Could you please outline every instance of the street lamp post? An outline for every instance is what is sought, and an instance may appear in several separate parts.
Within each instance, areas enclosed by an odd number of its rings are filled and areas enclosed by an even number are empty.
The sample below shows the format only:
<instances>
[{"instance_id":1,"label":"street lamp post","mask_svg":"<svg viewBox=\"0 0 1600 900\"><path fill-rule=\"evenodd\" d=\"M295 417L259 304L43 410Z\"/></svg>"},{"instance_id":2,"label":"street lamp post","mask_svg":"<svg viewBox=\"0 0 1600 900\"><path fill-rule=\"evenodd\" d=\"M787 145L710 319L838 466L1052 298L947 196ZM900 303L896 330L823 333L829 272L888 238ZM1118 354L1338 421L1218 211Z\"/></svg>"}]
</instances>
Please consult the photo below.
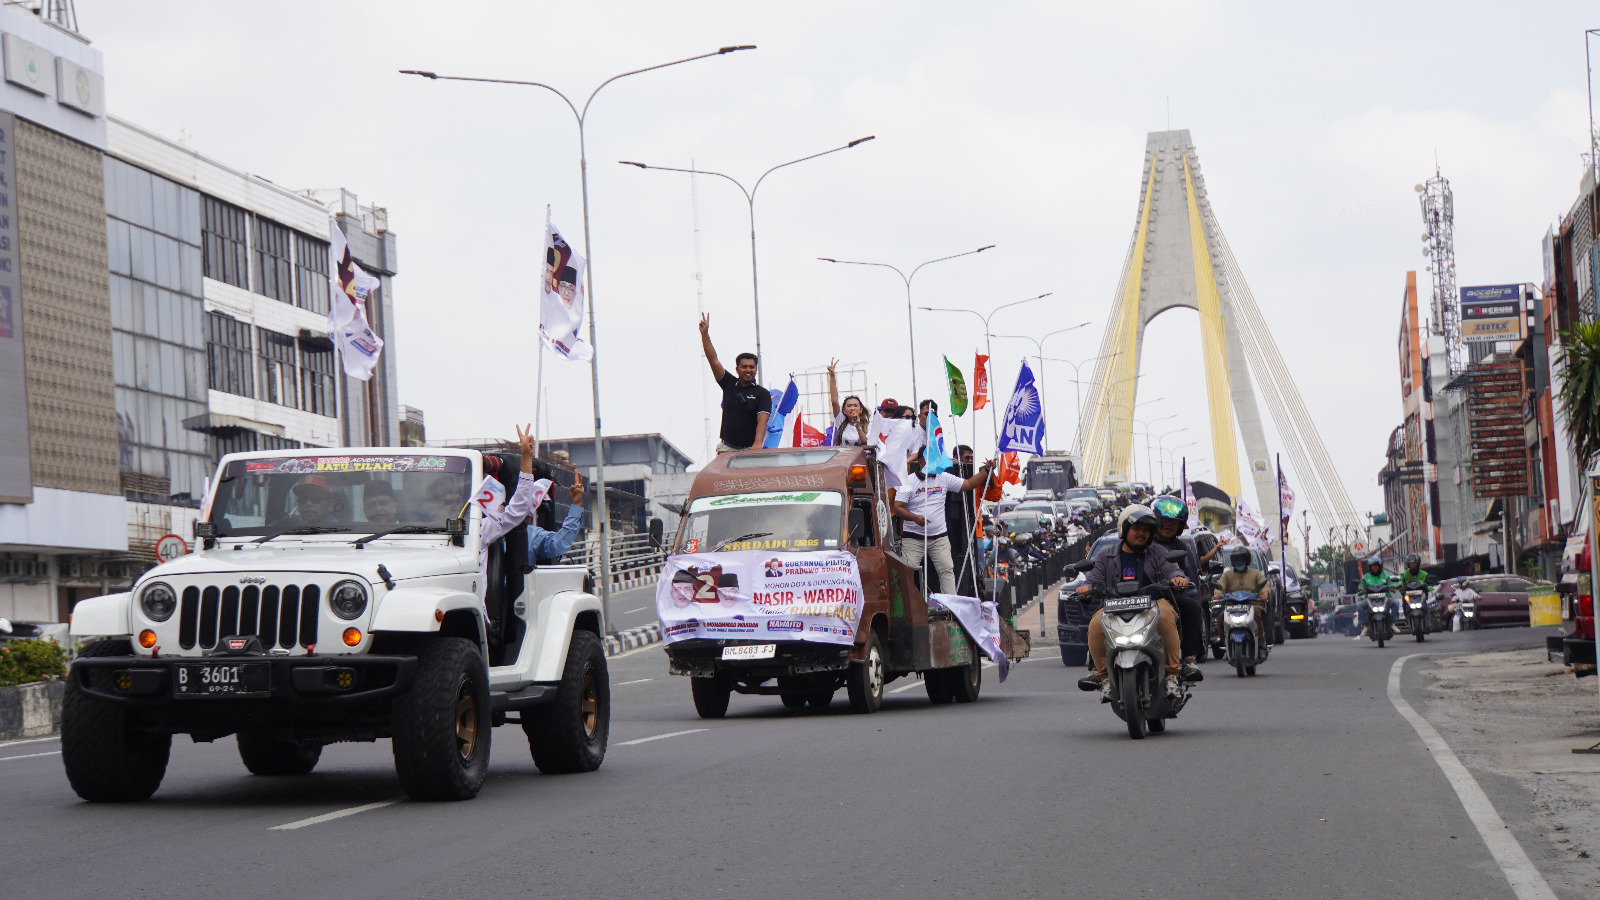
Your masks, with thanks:
<instances>
[{"instance_id":1,"label":"street lamp post","mask_svg":"<svg viewBox=\"0 0 1600 900\"><path fill-rule=\"evenodd\" d=\"M870 135L849 142L845 145L773 166L760 175L751 188L746 189L742 183L727 174L716 171L656 166L634 161L619 161L620 164L634 166L642 170L653 170L718 176L732 182L746 196L749 214L752 267L752 285L755 328L755 348L758 369L757 378L760 382L764 358L761 345L759 311L759 289L757 275L757 251L754 206L755 197L763 180L776 170L845 150L875 139Z\"/></svg>"},{"instance_id":2,"label":"street lamp post","mask_svg":"<svg viewBox=\"0 0 1600 900\"><path fill-rule=\"evenodd\" d=\"M1163 465L1162 472L1156 472L1157 464L1162 463L1161 456L1164 452L1164 439L1173 435L1187 431L1187 425L1179 428L1170 430L1154 436L1156 447L1156 453L1155 462L1150 465L1151 472L1155 474L1157 481L1165 478ZM1149 443L1152 436L1147 430L1147 460L1150 455Z\"/></svg>"},{"instance_id":3,"label":"street lamp post","mask_svg":"<svg viewBox=\"0 0 1600 900\"><path fill-rule=\"evenodd\" d=\"M907 274L897 267L886 263L846 260L819 257L818 260L839 264L849 264L881 267L890 269L900 276L905 283L907 296L908 327L912 388L914 403L920 403L921 397L916 386L914 332L911 284L918 271L931 264L983 252L996 246L987 245L976 249L931 260L919 264Z\"/></svg>"},{"instance_id":4,"label":"street lamp post","mask_svg":"<svg viewBox=\"0 0 1600 900\"><path fill-rule=\"evenodd\" d=\"M596 503L602 571L599 579L604 629L611 632L610 597L610 554L609 541L611 530L606 489L598 359L595 292L593 283L594 263L592 251L587 170L585 125L590 105L600 91L618 79L685 63L755 48L754 44L721 47L717 51L625 72L608 78L592 91L580 110L568 96L551 85L530 81L445 75L423 70L400 70L402 74L412 74L434 80L477 82L537 87L549 91L562 99L573 113L577 123L580 148L580 172L584 241L587 266L589 309L588 335L591 351L592 402L594 418L594 436Z\"/></svg>"},{"instance_id":5,"label":"street lamp post","mask_svg":"<svg viewBox=\"0 0 1600 900\"><path fill-rule=\"evenodd\" d=\"M1177 462L1178 458L1178 451L1197 445L1192 441L1187 443L1170 448L1162 448L1158 450L1160 454L1165 473L1164 477L1176 480L1179 475ZM1180 484L1178 489L1182 490L1184 486Z\"/></svg>"},{"instance_id":6,"label":"street lamp post","mask_svg":"<svg viewBox=\"0 0 1600 900\"><path fill-rule=\"evenodd\" d=\"M993 316L1003 309L1049 297L1054 292L1047 292L1037 296L996 306L987 316L969 308L949 308L919 307L924 311L947 312L962 312L971 314L983 321L986 352L990 361L990 367L992 372L992 334L989 328L989 323ZM998 451L998 420L994 402L990 402L992 426L994 431L997 453ZM991 382L990 387L991 394L995 389Z\"/></svg>"},{"instance_id":7,"label":"street lamp post","mask_svg":"<svg viewBox=\"0 0 1600 900\"><path fill-rule=\"evenodd\" d=\"M1150 424L1176 418L1178 414L1170 414L1146 421L1135 418L1130 420L1135 424L1142 425L1147 439L1147 466L1149 459L1149 448ZM1136 480L1136 452L1130 446L1130 480ZM1154 398L1146 403L1157 402L1165 398ZM1135 406L1143 405L1143 402Z\"/></svg>"},{"instance_id":8,"label":"street lamp post","mask_svg":"<svg viewBox=\"0 0 1600 900\"><path fill-rule=\"evenodd\" d=\"M1052 361L1063 362L1073 366L1074 375L1072 380L1075 386L1076 410L1077 418L1075 422L1073 439L1071 446L1076 449L1081 422L1081 383L1079 379L1079 369L1081 365L1121 355L1119 350L1110 354L1105 354L1076 362L1072 360L1063 358L1048 358ZM1043 360L1041 358L1041 369Z\"/></svg>"},{"instance_id":9,"label":"street lamp post","mask_svg":"<svg viewBox=\"0 0 1600 900\"><path fill-rule=\"evenodd\" d=\"M1078 325L1051 332L1038 339L1028 335L993 335L995 337L1027 340L1035 344L1037 352L1036 357L1039 361L1040 369L1040 375L1039 379L1042 387L1046 379L1045 368L1045 358L1042 351L1043 343L1051 337L1070 332L1088 326L1092 322L1085 322ZM1045 439L1048 440L1048 431Z\"/></svg>"}]
</instances>

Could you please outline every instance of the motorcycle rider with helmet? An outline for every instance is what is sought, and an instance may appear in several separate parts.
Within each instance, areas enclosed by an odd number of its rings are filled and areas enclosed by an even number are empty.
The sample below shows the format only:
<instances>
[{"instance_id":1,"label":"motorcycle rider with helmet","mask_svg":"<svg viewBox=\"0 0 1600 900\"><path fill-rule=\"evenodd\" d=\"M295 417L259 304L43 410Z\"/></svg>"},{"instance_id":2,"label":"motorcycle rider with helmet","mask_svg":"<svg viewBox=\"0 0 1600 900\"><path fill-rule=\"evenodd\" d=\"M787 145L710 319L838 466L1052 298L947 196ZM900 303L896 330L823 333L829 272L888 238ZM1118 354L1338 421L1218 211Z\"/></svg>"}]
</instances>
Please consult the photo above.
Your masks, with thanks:
<instances>
[{"instance_id":1,"label":"motorcycle rider with helmet","mask_svg":"<svg viewBox=\"0 0 1600 900\"><path fill-rule=\"evenodd\" d=\"M1157 531L1153 546L1167 551L1182 550L1186 554L1180 565L1190 584L1182 590L1174 592L1180 617L1181 651L1183 657L1181 676L1184 681L1190 683L1202 681L1204 677L1196 661L1205 654L1204 609L1199 592L1199 565L1198 554L1195 548L1178 537L1188 525L1188 507L1184 502L1172 496L1161 496L1152 501L1151 509L1157 519Z\"/></svg>"},{"instance_id":2,"label":"motorcycle rider with helmet","mask_svg":"<svg viewBox=\"0 0 1600 900\"><path fill-rule=\"evenodd\" d=\"M1265 609L1270 595L1270 584L1265 574L1251 566L1252 556L1249 550L1241 545L1233 548L1229 554L1229 567L1218 579L1215 585L1213 600L1220 600L1225 594L1241 591L1255 594L1259 600L1251 604L1255 610L1258 632L1265 639L1268 633ZM1217 630L1219 635L1226 632L1218 619Z\"/></svg>"},{"instance_id":3,"label":"motorcycle rider with helmet","mask_svg":"<svg viewBox=\"0 0 1600 900\"><path fill-rule=\"evenodd\" d=\"M1129 505L1119 517L1120 542L1106 546L1092 557L1093 566L1076 592L1081 600L1087 600L1093 585L1110 591L1122 583L1135 582L1145 586L1168 580L1176 588L1186 588L1190 583L1179 566L1167 559L1164 551L1154 543L1158 519L1149 508L1141 505ZM1160 612L1158 627L1165 654L1165 685L1168 696L1180 696L1181 650L1177 611L1167 597L1158 595L1157 602ZM1100 692L1102 702L1110 702L1110 684L1107 671L1102 611L1097 610L1089 621L1087 641L1096 672L1077 682L1081 690Z\"/></svg>"},{"instance_id":4,"label":"motorcycle rider with helmet","mask_svg":"<svg viewBox=\"0 0 1600 900\"><path fill-rule=\"evenodd\" d=\"M1439 584L1432 574L1420 568L1421 563L1420 556L1415 553L1408 553L1404 558L1405 570L1394 579L1396 586L1401 588L1414 583L1421 585L1425 593L1425 608L1430 611L1435 608L1434 593ZM1396 597L1397 606L1400 598ZM1403 611L1399 614L1403 617Z\"/></svg>"},{"instance_id":5,"label":"motorcycle rider with helmet","mask_svg":"<svg viewBox=\"0 0 1600 900\"><path fill-rule=\"evenodd\" d=\"M1366 559L1365 570L1360 581L1360 589L1363 593L1381 591L1388 593L1395 588L1395 580L1383 572L1382 560L1376 555ZM1369 634L1369 608L1364 602L1357 605L1361 624L1361 631L1358 637L1366 638ZM1396 598L1391 595L1388 600L1391 617L1398 617L1399 611L1396 607Z\"/></svg>"}]
</instances>

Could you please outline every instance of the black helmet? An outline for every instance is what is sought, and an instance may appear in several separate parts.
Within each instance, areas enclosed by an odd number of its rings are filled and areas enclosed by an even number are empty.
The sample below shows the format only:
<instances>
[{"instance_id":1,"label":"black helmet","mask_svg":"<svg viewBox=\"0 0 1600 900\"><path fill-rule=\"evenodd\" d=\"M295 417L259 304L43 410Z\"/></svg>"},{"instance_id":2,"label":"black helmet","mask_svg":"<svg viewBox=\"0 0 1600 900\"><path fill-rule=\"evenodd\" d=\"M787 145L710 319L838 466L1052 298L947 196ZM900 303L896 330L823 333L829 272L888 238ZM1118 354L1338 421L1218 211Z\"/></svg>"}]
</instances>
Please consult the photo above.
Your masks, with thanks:
<instances>
[{"instance_id":1,"label":"black helmet","mask_svg":"<svg viewBox=\"0 0 1600 900\"><path fill-rule=\"evenodd\" d=\"M1231 551L1229 556L1230 564L1237 570L1242 571L1248 567L1251 560L1250 552L1247 548L1241 547L1237 547Z\"/></svg>"},{"instance_id":2,"label":"black helmet","mask_svg":"<svg viewBox=\"0 0 1600 900\"><path fill-rule=\"evenodd\" d=\"M1182 526L1187 524L1188 516L1187 506L1179 499L1168 496L1163 496L1155 499L1151 505L1151 509L1155 516L1160 520L1176 522Z\"/></svg>"},{"instance_id":3,"label":"black helmet","mask_svg":"<svg viewBox=\"0 0 1600 900\"><path fill-rule=\"evenodd\" d=\"M1414 553L1408 553L1404 559L1404 563L1407 569L1414 569L1420 567L1420 557Z\"/></svg>"},{"instance_id":4,"label":"black helmet","mask_svg":"<svg viewBox=\"0 0 1600 900\"><path fill-rule=\"evenodd\" d=\"M1128 536L1131 527L1135 525L1145 525L1150 527L1153 534L1158 525L1159 520L1149 508L1142 505L1135 504L1126 507L1120 515L1118 521L1120 537L1125 541Z\"/></svg>"}]
</instances>

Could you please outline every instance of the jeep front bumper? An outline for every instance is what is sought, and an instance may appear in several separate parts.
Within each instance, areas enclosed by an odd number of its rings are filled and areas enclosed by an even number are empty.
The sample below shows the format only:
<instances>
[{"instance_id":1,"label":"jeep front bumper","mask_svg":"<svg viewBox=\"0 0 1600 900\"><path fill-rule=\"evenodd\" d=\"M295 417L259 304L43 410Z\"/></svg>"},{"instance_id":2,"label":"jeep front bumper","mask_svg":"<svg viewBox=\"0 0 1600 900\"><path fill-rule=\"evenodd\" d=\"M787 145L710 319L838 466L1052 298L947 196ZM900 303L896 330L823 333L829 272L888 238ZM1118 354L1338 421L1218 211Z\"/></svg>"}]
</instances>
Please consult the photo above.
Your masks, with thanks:
<instances>
[{"instance_id":1,"label":"jeep front bumper","mask_svg":"<svg viewBox=\"0 0 1600 900\"><path fill-rule=\"evenodd\" d=\"M267 708L318 706L349 706L384 700L411 689L418 658L409 655L291 656L214 656L198 657L82 657L72 662L72 676L82 691L99 700L131 707L182 707L194 711L224 707L261 711ZM235 666L243 664L267 665L268 675L265 690L248 696L179 694L176 690L179 666Z\"/></svg>"}]
</instances>

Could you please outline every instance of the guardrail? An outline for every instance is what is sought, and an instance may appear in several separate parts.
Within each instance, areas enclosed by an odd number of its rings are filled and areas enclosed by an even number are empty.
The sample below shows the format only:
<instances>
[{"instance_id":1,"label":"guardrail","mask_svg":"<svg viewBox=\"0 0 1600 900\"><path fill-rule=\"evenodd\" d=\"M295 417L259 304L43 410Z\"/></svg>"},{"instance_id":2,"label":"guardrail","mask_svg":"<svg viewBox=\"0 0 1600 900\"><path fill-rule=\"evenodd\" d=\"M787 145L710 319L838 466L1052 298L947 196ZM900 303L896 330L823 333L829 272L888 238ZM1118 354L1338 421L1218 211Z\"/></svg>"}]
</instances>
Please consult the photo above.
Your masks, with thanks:
<instances>
[{"instance_id":1,"label":"guardrail","mask_svg":"<svg viewBox=\"0 0 1600 900\"><path fill-rule=\"evenodd\" d=\"M610 586L613 591L629 590L651 583L660 575L665 558L664 548L655 547L647 533L632 534L614 534L610 540ZM601 558L599 537L591 536L581 543L574 545L565 558L566 562L585 566L593 573L599 572Z\"/></svg>"}]
</instances>

